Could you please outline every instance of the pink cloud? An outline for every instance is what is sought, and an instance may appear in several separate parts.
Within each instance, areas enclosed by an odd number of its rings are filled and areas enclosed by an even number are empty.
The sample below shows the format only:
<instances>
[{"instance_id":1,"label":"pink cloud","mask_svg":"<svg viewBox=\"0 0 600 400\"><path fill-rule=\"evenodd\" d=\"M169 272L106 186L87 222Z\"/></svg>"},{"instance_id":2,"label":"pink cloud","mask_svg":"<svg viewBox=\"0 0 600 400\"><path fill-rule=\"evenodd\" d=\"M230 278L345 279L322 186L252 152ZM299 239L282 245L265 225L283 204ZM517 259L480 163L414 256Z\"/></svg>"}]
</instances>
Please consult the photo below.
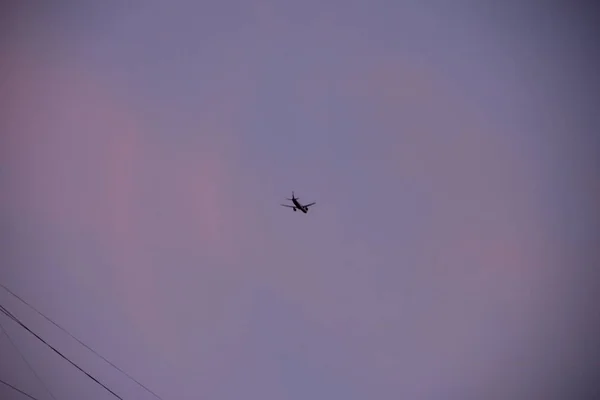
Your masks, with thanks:
<instances>
[{"instance_id":1,"label":"pink cloud","mask_svg":"<svg viewBox=\"0 0 600 400\"><path fill-rule=\"evenodd\" d=\"M11 206L20 214L30 216L67 241L69 236L83 234L94 239L110 260L109 267L115 296L121 297L123 308L152 347L179 353L186 346L174 340L183 330L173 323L172 307L185 299L169 299L173 292L164 290L164 274L182 272L178 265L158 267L152 255L165 241L183 253L183 257L209 256L231 262L237 256L232 241L245 222L242 213L230 213L236 179L231 164L231 139L212 140L213 135L230 136L231 126L223 123L232 103L225 99L215 111L223 116L206 124L202 121L193 127L204 133L187 148L172 141L164 145L155 140L156 135L133 109L131 100L109 82L103 81L81 67L50 64L35 68L18 54L12 54L13 62L21 66L15 68L10 82L11 130L2 140L8 145L9 174L12 196ZM95 275L86 265L68 265L72 275L93 287ZM175 348L169 349L167 343L174 343Z\"/></svg>"}]
</instances>

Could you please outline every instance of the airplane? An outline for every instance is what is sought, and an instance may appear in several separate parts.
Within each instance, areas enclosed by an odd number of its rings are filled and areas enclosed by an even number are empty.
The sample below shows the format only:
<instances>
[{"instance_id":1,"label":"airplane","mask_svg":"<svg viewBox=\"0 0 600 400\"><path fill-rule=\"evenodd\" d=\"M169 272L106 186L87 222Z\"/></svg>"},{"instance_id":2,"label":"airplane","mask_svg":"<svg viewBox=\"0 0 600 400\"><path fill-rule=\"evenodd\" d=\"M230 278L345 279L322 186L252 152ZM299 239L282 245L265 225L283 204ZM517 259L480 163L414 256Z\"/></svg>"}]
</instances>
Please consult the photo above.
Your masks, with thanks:
<instances>
[{"instance_id":1,"label":"airplane","mask_svg":"<svg viewBox=\"0 0 600 400\"><path fill-rule=\"evenodd\" d=\"M308 212L310 206L311 206L317 203L314 202L309 204L303 205L302 204L298 202L299 198L295 197L293 190L292 193L292 199L286 198L286 200L289 200L293 202L293 205L281 204L282 206L291 208L295 211L298 209L303 212L306 213Z\"/></svg>"}]
</instances>

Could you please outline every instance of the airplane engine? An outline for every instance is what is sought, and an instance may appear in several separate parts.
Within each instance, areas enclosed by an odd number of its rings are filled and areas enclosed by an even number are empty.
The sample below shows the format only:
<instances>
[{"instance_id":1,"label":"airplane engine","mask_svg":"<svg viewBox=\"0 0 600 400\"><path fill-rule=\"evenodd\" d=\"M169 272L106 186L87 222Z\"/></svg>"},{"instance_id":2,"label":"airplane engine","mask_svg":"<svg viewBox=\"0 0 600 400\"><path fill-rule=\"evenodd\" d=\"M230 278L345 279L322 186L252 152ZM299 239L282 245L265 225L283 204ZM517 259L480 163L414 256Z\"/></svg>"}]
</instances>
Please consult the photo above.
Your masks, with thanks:
<instances>
[{"instance_id":1,"label":"airplane engine","mask_svg":"<svg viewBox=\"0 0 600 400\"><path fill-rule=\"evenodd\" d=\"M293 211L296 211L296 208L293 208Z\"/></svg>"}]
</instances>

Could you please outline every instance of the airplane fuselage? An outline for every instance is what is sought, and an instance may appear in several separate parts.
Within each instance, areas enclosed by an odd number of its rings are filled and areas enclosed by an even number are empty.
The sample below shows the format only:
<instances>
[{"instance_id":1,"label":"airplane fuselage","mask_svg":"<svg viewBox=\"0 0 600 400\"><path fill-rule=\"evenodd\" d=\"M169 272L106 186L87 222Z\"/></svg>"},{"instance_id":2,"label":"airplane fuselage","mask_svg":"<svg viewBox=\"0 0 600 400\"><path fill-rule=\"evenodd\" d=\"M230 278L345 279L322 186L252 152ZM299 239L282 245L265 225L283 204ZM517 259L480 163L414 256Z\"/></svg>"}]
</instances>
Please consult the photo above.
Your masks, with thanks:
<instances>
[{"instance_id":1,"label":"airplane fuselage","mask_svg":"<svg viewBox=\"0 0 600 400\"><path fill-rule=\"evenodd\" d=\"M292 201L297 209L298 209L304 213L307 213L307 208L299 203L296 198L293 198Z\"/></svg>"}]
</instances>

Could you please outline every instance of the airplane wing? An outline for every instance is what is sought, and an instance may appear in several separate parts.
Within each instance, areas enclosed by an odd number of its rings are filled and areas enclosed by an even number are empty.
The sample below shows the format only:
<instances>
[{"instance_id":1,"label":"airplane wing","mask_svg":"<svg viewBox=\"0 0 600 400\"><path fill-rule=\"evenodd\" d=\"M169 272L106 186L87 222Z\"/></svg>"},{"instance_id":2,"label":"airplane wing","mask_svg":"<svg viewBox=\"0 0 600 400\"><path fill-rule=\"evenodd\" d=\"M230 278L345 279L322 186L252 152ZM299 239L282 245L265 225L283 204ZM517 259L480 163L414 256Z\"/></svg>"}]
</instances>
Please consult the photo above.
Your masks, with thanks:
<instances>
[{"instance_id":1,"label":"airplane wing","mask_svg":"<svg viewBox=\"0 0 600 400\"><path fill-rule=\"evenodd\" d=\"M294 206L283 204L280 205L282 206L292 208L296 208Z\"/></svg>"},{"instance_id":2,"label":"airplane wing","mask_svg":"<svg viewBox=\"0 0 600 400\"><path fill-rule=\"evenodd\" d=\"M307 208L311 206L316 204L316 202L315 202L308 204L304 205L304 207L308 207Z\"/></svg>"}]
</instances>

